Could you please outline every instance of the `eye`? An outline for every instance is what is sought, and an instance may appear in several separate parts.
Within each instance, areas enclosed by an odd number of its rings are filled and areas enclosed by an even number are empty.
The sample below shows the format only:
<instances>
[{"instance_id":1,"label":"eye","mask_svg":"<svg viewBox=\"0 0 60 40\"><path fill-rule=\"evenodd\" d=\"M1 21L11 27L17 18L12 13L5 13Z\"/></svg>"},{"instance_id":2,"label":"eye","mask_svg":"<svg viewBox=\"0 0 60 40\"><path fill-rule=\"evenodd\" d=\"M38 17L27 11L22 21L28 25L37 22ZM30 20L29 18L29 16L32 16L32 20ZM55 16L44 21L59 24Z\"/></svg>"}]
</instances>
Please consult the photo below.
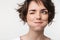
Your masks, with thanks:
<instances>
[{"instance_id":1,"label":"eye","mask_svg":"<svg viewBox=\"0 0 60 40\"><path fill-rule=\"evenodd\" d=\"M41 11L40 13L44 14L48 14L48 11Z\"/></svg>"},{"instance_id":2,"label":"eye","mask_svg":"<svg viewBox=\"0 0 60 40\"><path fill-rule=\"evenodd\" d=\"M35 13L31 13L29 14L33 14Z\"/></svg>"}]
</instances>

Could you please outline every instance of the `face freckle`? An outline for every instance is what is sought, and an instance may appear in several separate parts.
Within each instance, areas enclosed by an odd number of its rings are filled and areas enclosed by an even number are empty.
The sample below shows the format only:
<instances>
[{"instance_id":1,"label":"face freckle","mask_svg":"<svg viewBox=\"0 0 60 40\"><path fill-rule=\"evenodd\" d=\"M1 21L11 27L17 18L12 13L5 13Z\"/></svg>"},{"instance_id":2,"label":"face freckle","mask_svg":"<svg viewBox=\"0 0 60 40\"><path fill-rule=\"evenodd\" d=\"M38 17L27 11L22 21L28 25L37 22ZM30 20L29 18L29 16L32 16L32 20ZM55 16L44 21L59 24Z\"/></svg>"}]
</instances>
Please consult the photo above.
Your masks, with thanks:
<instances>
[{"instance_id":1,"label":"face freckle","mask_svg":"<svg viewBox=\"0 0 60 40\"><path fill-rule=\"evenodd\" d=\"M34 1L31 1L29 5L27 16L26 15L28 26L29 24L30 29L35 30L41 30L45 28L45 27L48 23L48 11L45 7L41 1L39 5Z\"/></svg>"}]
</instances>

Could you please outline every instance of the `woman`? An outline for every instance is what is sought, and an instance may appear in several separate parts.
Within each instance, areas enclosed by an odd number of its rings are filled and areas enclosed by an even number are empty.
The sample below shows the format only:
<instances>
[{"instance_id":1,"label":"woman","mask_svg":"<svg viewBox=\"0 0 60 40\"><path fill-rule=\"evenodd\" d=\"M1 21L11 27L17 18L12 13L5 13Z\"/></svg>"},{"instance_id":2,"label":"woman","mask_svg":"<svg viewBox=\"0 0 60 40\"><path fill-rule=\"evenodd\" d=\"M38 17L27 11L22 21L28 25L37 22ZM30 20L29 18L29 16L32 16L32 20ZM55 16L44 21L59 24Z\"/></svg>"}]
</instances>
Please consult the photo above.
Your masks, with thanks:
<instances>
[{"instance_id":1,"label":"woman","mask_svg":"<svg viewBox=\"0 0 60 40\"><path fill-rule=\"evenodd\" d=\"M44 35L44 30L47 25L51 22L52 22L53 19L55 14L55 9L54 5L51 0L25 0L23 5L21 5L21 6L17 11L19 12L19 16L22 20L28 24L29 28L29 32L28 33L24 35L19 37L19 40L52 40L50 38Z\"/></svg>"}]
</instances>

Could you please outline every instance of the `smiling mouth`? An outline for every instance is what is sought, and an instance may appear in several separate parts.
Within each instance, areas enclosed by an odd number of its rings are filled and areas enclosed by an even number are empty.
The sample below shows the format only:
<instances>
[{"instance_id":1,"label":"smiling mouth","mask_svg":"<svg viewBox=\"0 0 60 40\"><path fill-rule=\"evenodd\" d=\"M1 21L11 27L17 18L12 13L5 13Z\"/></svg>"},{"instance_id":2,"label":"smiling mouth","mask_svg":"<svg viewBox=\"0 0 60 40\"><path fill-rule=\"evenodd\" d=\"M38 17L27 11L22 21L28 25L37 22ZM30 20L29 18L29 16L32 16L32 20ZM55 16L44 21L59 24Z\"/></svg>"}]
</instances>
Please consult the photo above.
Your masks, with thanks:
<instances>
[{"instance_id":1,"label":"smiling mouth","mask_svg":"<svg viewBox=\"0 0 60 40\"><path fill-rule=\"evenodd\" d=\"M44 22L35 22L33 23L41 24Z\"/></svg>"}]
</instances>

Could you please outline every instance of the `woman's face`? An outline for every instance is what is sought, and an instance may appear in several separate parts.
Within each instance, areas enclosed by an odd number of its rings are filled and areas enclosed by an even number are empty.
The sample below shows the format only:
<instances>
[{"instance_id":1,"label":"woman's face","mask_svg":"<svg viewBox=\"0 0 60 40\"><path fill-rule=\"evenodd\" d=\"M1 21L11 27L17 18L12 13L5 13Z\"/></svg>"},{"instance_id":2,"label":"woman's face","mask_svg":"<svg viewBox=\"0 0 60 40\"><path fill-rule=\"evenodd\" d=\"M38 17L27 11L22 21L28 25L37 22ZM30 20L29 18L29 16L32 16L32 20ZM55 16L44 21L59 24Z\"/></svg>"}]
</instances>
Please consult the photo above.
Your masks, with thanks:
<instances>
[{"instance_id":1,"label":"woman's face","mask_svg":"<svg viewBox=\"0 0 60 40\"><path fill-rule=\"evenodd\" d=\"M31 30L38 31L43 30L48 23L48 11L44 6L42 2L41 1L38 5L35 1L31 1L29 5L28 12L26 17L27 19L27 23L29 26Z\"/></svg>"}]
</instances>

